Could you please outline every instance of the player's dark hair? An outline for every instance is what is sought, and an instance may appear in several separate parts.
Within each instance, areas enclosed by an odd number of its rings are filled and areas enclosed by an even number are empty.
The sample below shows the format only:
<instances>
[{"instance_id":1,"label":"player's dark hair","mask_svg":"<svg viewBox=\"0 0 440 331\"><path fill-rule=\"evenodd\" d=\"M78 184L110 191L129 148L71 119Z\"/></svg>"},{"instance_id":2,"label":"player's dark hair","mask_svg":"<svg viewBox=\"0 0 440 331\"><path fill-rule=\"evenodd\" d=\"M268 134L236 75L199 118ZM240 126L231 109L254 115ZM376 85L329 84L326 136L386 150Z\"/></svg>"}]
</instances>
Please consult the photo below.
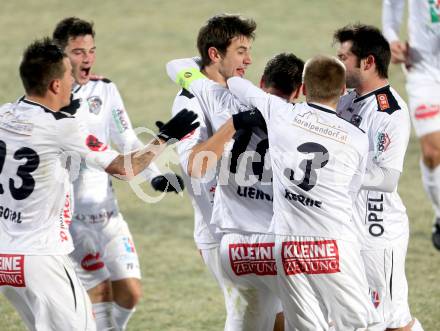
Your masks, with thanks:
<instances>
[{"instance_id":1,"label":"player's dark hair","mask_svg":"<svg viewBox=\"0 0 440 331\"><path fill-rule=\"evenodd\" d=\"M292 53L280 53L268 61L263 72L262 80L264 83L265 87L272 87L279 91L284 95L289 96L302 84L302 74L304 66L304 62Z\"/></svg>"},{"instance_id":2,"label":"player's dark hair","mask_svg":"<svg viewBox=\"0 0 440 331\"><path fill-rule=\"evenodd\" d=\"M52 36L56 44L64 50L67 45L70 38L75 38L79 36L92 35L90 36L95 37L95 32L93 28L93 22L88 22L84 20L80 19L76 17L69 17L60 21L56 26Z\"/></svg>"},{"instance_id":3,"label":"player's dark hair","mask_svg":"<svg viewBox=\"0 0 440 331\"><path fill-rule=\"evenodd\" d=\"M66 56L58 46L54 44L50 38L46 38L35 41L25 49L19 69L20 76L27 95L45 96L51 82L55 79L62 79L66 69L63 60Z\"/></svg>"},{"instance_id":4,"label":"player's dark hair","mask_svg":"<svg viewBox=\"0 0 440 331\"><path fill-rule=\"evenodd\" d=\"M197 47L202 60L202 67L209 65L212 61L209 57L208 50L210 47L214 47L219 51L221 55L225 55L227 48L230 44L233 38L241 36L254 39L255 37L256 24L254 20L242 18L238 15L224 14L211 17L199 31L197 39Z\"/></svg>"},{"instance_id":5,"label":"player's dark hair","mask_svg":"<svg viewBox=\"0 0 440 331\"><path fill-rule=\"evenodd\" d=\"M371 55L374 58L378 74L380 78L388 78L388 68L391 58L391 53L389 44L379 29L373 26L359 24L349 25L337 30L334 34L334 41L341 43L348 41L352 41L351 52L358 57L359 66L360 64L360 60L364 59Z\"/></svg>"},{"instance_id":6,"label":"player's dark hair","mask_svg":"<svg viewBox=\"0 0 440 331\"><path fill-rule=\"evenodd\" d=\"M303 80L306 90L306 97L307 101L321 102L325 102L338 100L345 86L345 67L341 61L334 57L319 55L307 61L304 68Z\"/></svg>"}]
</instances>

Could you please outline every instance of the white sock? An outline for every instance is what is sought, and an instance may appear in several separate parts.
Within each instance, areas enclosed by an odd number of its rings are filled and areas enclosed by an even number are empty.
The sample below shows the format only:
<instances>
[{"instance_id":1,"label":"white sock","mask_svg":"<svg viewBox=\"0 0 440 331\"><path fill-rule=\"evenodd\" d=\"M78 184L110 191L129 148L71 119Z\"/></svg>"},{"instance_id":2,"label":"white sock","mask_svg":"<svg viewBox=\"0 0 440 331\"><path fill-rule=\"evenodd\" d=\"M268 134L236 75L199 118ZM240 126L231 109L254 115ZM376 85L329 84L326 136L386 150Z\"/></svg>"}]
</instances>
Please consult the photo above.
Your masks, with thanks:
<instances>
[{"instance_id":1,"label":"white sock","mask_svg":"<svg viewBox=\"0 0 440 331\"><path fill-rule=\"evenodd\" d=\"M92 308L95 316L96 327L97 331L118 331L117 326L114 320L112 315L113 303L111 302L101 302L92 304Z\"/></svg>"},{"instance_id":2,"label":"white sock","mask_svg":"<svg viewBox=\"0 0 440 331\"><path fill-rule=\"evenodd\" d=\"M422 175L422 179L423 185L427 194L433 205L436 216L436 218L440 218L440 165L433 169L428 168L424 163L423 160L420 160L420 167Z\"/></svg>"},{"instance_id":3,"label":"white sock","mask_svg":"<svg viewBox=\"0 0 440 331\"><path fill-rule=\"evenodd\" d=\"M424 331L424 330L421 324L416 317L415 319L414 317L414 323L412 327L411 326L411 331Z\"/></svg>"},{"instance_id":4,"label":"white sock","mask_svg":"<svg viewBox=\"0 0 440 331\"><path fill-rule=\"evenodd\" d=\"M120 330L125 330L129 320L136 309L135 308L129 309L127 309L118 305L117 303L113 302L113 316L117 326L118 326Z\"/></svg>"}]
</instances>

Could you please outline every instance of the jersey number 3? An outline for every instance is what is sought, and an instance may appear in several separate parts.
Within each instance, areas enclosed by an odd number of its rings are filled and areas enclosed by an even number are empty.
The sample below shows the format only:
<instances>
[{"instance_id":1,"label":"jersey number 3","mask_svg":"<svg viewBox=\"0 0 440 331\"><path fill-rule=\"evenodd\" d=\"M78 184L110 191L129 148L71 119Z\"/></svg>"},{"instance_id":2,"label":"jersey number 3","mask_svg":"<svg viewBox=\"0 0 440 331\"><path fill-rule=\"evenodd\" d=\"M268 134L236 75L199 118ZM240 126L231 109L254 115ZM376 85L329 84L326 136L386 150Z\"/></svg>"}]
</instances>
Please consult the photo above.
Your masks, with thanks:
<instances>
[{"instance_id":1,"label":"jersey number 3","mask_svg":"<svg viewBox=\"0 0 440 331\"><path fill-rule=\"evenodd\" d=\"M306 154L313 153L313 159L305 159L300 162L299 166L304 173L304 178L300 181L294 179L294 170L290 169L285 169L284 174L290 181L305 191L309 191L316 185L317 181L317 174L315 170L325 167L329 160L329 154L327 149L323 146L319 144L310 142L299 145L297 149L300 153Z\"/></svg>"},{"instance_id":2,"label":"jersey number 3","mask_svg":"<svg viewBox=\"0 0 440 331\"><path fill-rule=\"evenodd\" d=\"M21 200L25 199L33 192L35 185L35 180L30 174L38 168L40 160L38 154L33 150L27 147L22 147L16 151L13 156L14 159L19 161L26 158L26 162L18 167L16 175L21 179L21 186L16 187L15 182L12 178L9 178L9 189L12 196L15 200ZM5 164L6 156L6 143L0 140L0 173L1 173ZM3 185L0 182L0 194L4 193Z\"/></svg>"}]
</instances>

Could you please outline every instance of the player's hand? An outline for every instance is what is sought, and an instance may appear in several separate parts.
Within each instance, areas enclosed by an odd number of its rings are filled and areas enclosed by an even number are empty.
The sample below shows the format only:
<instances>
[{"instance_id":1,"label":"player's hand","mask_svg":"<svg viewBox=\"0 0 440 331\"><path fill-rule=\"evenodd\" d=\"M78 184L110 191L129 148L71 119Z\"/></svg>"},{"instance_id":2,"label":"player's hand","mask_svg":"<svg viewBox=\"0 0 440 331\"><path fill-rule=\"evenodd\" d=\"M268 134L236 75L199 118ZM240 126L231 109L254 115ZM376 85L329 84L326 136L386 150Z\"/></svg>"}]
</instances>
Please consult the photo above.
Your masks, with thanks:
<instances>
[{"instance_id":1,"label":"player's hand","mask_svg":"<svg viewBox=\"0 0 440 331\"><path fill-rule=\"evenodd\" d=\"M247 111L246 111L235 114L232 116L234 128L237 130L244 129L250 129L253 127L258 127L265 128L266 124L264 119L260 112L256 109L253 110Z\"/></svg>"},{"instance_id":2,"label":"player's hand","mask_svg":"<svg viewBox=\"0 0 440 331\"><path fill-rule=\"evenodd\" d=\"M157 191L166 192L176 192L174 193L182 192L184 189L184 184L183 180L179 175L172 173L165 173L167 174L157 176L152 179L151 182L152 187Z\"/></svg>"},{"instance_id":3,"label":"player's hand","mask_svg":"<svg viewBox=\"0 0 440 331\"><path fill-rule=\"evenodd\" d=\"M74 115L80 106L80 99L73 99L73 94L71 94L70 99L70 104L61 108L60 111L67 113L71 115Z\"/></svg>"},{"instance_id":4,"label":"player's hand","mask_svg":"<svg viewBox=\"0 0 440 331\"><path fill-rule=\"evenodd\" d=\"M390 43L391 55L391 62L395 64L403 63L407 63L408 59L408 44L400 41L395 41Z\"/></svg>"},{"instance_id":5,"label":"player's hand","mask_svg":"<svg viewBox=\"0 0 440 331\"><path fill-rule=\"evenodd\" d=\"M181 140L185 136L195 130L201 124L198 122L193 122L198 118L197 114L192 111L185 109L183 109L178 113L166 123L156 122L156 126L160 124L160 130L158 134L158 137L166 142L170 142L171 139L177 140Z\"/></svg>"}]
</instances>

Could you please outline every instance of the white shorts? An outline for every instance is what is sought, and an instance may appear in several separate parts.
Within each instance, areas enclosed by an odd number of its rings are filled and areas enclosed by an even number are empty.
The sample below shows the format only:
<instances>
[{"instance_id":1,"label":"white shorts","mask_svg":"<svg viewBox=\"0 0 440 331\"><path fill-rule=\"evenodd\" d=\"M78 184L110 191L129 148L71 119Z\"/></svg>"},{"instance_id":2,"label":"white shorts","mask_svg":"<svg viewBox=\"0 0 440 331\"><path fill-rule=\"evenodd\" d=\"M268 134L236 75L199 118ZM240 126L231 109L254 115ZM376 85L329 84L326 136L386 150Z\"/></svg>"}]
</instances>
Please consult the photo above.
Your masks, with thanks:
<instances>
[{"instance_id":1,"label":"white shorts","mask_svg":"<svg viewBox=\"0 0 440 331\"><path fill-rule=\"evenodd\" d=\"M403 240L397 241L390 247L385 249L375 250L362 250L361 253L366 269L367 280L370 288L371 299L379 314L387 328L398 328L406 326L412 319L408 303L408 286L405 274L405 262L408 240Z\"/></svg>"},{"instance_id":2,"label":"white shorts","mask_svg":"<svg viewBox=\"0 0 440 331\"><path fill-rule=\"evenodd\" d=\"M272 330L274 325L276 314L282 311L281 303L278 297L278 284L276 276L277 272L274 254L274 248L275 244L273 235L263 234L249 234L227 233L222 238L220 248L220 254L222 269L228 279L238 291L239 298L232 301L237 309L237 302L241 303L240 308L244 317L244 327L240 330Z\"/></svg>"},{"instance_id":3,"label":"white shorts","mask_svg":"<svg viewBox=\"0 0 440 331\"><path fill-rule=\"evenodd\" d=\"M406 87L409 101L409 108L412 120L412 123L417 136L420 137L440 130L440 77L436 81L432 76L423 74L419 72L410 72L407 77Z\"/></svg>"},{"instance_id":4,"label":"white shorts","mask_svg":"<svg viewBox=\"0 0 440 331\"><path fill-rule=\"evenodd\" d=\"M367 282L358 244L346 241L314 237L294 236L276 236L276 242L275 249L281 300L283 305L286 322L287 330L309 331L328 330L330 325L334 325L337 330L347 330L366 329L373 330L377 328L380 320L370 299Z\"/></svg>"},{"instance_id":5,"label":"white shorts","mask_svg":"<svg viewBox=\"0 0 440 331\"><path fill-rule=\"evenodd\" d=\"M0 290L17 310L29 330L57 330L76 331L81 330L94 331L96 328L89 297L74 271L70 258L66 256L45 256L0 254L1 265L0 276Z\"/></svg>"},{"instance_id":6,"label":"white shorts","mask_svg":"<svg viewBox=\"0 0 440 331\"><path fill-rule=\"evenodd\" d=\"M85 222L74 219L70 228L75 248L71 256L74 262L76 271L85 288L88 290L108 279L114 281L129 278L141 278L139 259L127 224L120 213L110 218L106 223L93 223Z\"/></svg>"}]
</instances>

